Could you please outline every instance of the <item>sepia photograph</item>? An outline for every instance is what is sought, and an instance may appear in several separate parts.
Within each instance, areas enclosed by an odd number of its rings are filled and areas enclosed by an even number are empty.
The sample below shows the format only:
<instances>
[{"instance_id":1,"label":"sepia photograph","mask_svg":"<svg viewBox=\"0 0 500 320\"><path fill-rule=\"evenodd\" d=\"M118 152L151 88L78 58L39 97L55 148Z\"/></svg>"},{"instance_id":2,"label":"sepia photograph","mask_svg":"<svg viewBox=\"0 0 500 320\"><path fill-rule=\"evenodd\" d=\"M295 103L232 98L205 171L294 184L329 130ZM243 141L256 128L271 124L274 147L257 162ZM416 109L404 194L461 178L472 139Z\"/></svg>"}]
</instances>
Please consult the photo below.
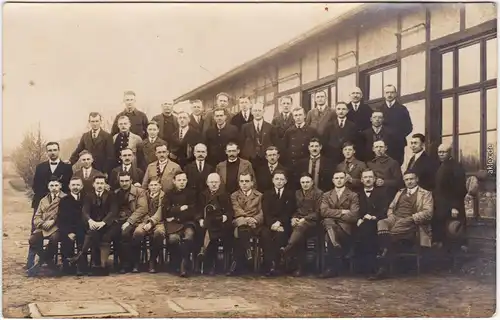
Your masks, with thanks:
<instances>
[{"instance_id":1,"label":"sepia photograph","mask_svg":"<svg viewBox=\"0 0 500 320\"><path fill-rule=\"evenodd\" d=\"M497 119L498 92L497 6L496 2L243 2L233 3L147 2L34 2L5 2L2 15L3 194L2 201L2 316L8 318L351 318L396 317L467 318L490 317L496 315Z\"/></svg>"}]
</instances>

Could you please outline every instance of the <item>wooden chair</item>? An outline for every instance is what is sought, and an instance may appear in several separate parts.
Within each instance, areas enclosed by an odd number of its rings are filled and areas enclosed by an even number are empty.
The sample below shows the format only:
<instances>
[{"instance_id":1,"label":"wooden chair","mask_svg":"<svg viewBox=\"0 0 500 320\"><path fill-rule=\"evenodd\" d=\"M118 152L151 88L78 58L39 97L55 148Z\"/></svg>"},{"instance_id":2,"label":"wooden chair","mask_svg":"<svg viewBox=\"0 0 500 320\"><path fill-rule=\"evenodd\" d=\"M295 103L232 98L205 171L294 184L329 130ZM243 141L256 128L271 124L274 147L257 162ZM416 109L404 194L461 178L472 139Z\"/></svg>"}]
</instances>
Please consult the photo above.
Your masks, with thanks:
<instances>
[{"instance_id":1,"label":"wooden chair","mask_svg":"<svg viewBox=\"0 0 500 320\"><path fill-rule=\"evenodd\" d=\"M394 260L402 258L414 258L416 263L417 276L421 275L420 274L422 254L422 248L420 244L420 232L417 226L417 230L413 239L407 239L412 242L411 250L407 251L393 252L390 257L389 270L390 274L393 274L394 268ZM402 240L398 240L395 244L399 244Z\"/></svg>"}]
</instances>

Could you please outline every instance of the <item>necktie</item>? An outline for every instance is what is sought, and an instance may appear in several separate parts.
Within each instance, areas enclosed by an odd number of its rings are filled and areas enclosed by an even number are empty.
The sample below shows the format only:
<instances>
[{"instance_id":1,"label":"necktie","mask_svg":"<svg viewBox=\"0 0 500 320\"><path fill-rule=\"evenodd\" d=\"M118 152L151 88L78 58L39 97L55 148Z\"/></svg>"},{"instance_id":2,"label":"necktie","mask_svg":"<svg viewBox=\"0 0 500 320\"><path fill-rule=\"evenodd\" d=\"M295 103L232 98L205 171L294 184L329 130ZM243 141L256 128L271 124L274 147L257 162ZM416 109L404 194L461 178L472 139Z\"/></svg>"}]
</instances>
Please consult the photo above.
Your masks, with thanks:
<instances>
[{"instance_id":1,"label":"necktie","mask_svg":"<svg viewBox=\"0 0 500 320\"><path fill-rule=\"evenodd\" d=\"M198 163L198 169L201 174L202 171L202 163L200 160Z\"/></svg>"},{"instance_id":2,"label":"necktie","mask_svg":"<svg viewBox=\"0 0 500 320\"><path fill-rule=\"evenodd\" d=\"M86 169L84 169L84 179L88 179L89 174L88 176L88 170Z\"/></svg>"},{"instance_id":3,"label":"necktie","mask_svg":"<svg viewBox=\"0 0 500 320\"><path fill-rule=\"evenodd\" d=\"M49 203L52 203L54 199L54 197L51 193L49 196Z\"/></svg>"},{"instance_id":4,"label":"necktie","mask_svg":"<svg viewBox=\"0 0 500 320\"><path fill-rule=\"evenodd\" d=\"M57 165L57 162L50 162L50 165Z\"/></svg>"},{"instance_id":5,"label":"necktie","mask_svg":"<svg viewBox=\"0 0 500 320\"><path fill-rule=\"evenodd\" d=\"M274 166L272 165L269 166L270 171L271 175L274 171Z\"/></svg>"},{"instance_id":6,"label":"necktie","mask_svg":"<svg viewBox=\"0 0 500 320\"><path fill-rule=\"evenodd\" d=\"M257 131L258 135L259 134L261 130L260 131L261 127L260 129L260 123L258 122L256 127Z\"/></svg>"},{"instance_id":7,"label":"necktie","mask_svg":"<svg viewBox=\"0 0 500 320\"><path fill-rule=\"evenodd\" d=\"M245 111L244 116L245 121L248 121L248 113L246 112Z\"/></svg>"},{"instance_id":8,"label":"necktie","mask_svg":"<svg viewBox=\"0 0 500 320\"><path fill-rule=\"evenodd\" d=\"M95 139L96 139L97 135L97 132L93 130L92 133L92 138Z\"/></svg>"},{"instance_id":9,"label":"necktie","mask_svg":"<svg viewBox=\"0 0 500 320\"><path fill-rule=\"evenodd\" d=\"M102 196L99 192L97 195L97 206L99 206L99 208L102 204Z\"/></svg>"},{"instance_id":10,"label":"necktie","mask_svg":"<svg viewBox=\"0 0 500 320\"><path fill-rule=\"evenodd\" d=\"M408 164L408 169L411 169L413 167L415 160L415 155L413 155L410 160Z\"/></svg>"},{"instance_id":11,"label":"necktie","mask_svg":"<svg viewBox=\"0 0 500 320\"><path fill-rule=\"evenodd\" d=\"M343 128L344 126L344 121L342 118L340 121L340 128Z\"/></svg>"},{"instance_id":12,"label":"necktie","mask_svg":"<svg viewBox=\"0 0 500 320\"><path fill-rule=\"evenodd\" d=\"M365 190L365 192L368 198L371 194L372 190Z\"/></svg>"},{"instance_id":13,"label":"necktie","mask_svg":"<svg viewBox=\"0 0 500 320\"><path fill-rule=\"evenodd\" d=\"M277 192L277 196L279 200L281 197L281 189L278 189Z\"/></svg>"},{"instance_id":14,"label":"necktie","mask_svg":"<svg viewBox=\"0 0 500 320\"><path fill-rule=\"evenodd\" d=\"M311 171L312 171L311 174L313 176L313 180L316 187L318 184L316 172L316 167L318 158L314 158L310 160L312 161L312 162Z\"/></svg>"},{"instance_id":15,"label":"necktie","mask_svg":"<svg viewBox=\"0 0 500 320\"><path fill-rule=\"evenodd\" d=\"M180 128L179 135L179 139L182 140L183 138L183 130L184 129Z\"/></svg>"}]
</instances>

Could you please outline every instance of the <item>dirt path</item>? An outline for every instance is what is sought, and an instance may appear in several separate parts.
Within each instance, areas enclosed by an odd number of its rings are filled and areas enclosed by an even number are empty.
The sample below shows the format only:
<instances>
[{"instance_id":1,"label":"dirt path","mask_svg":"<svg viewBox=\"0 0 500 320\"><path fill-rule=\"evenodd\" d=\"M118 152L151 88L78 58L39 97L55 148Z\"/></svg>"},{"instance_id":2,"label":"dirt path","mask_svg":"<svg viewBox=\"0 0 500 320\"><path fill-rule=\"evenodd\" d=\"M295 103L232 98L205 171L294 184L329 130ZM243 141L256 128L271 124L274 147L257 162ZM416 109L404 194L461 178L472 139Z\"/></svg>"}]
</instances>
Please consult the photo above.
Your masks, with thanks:
<instances>
[{"instance_id":1,"label":"dirt path","mask_svg":"<svg viewBox=\"0 0 500 320\"><path fill-rule=\"evenodd\" d=\"M31 211L27 198L20 192L15 191L4 179L3 203L3 316L20 318L28 316L27 304L36 301L91 300L113 297L135 306L141 317L211 316L215 317L242 316L319 317L323 316L338 317L403 316L448 317L487 317L495 313L495 285L493 279L479 281L469 277L448 274L409 276L373 283L361 278L343 277L338 279L320 280L313 278L296 279L288 277L269 279L257 277L237 278L197 276L186 280L164 273L152 275L144 274L113 275L105 278L98 277L27 278L22 270L28 248L16 246L16 241L26 241L28 237ZM262 308L258 314L234 314L228 313L206 314L177 314L167 306L166 300L173 297L191 297L210 298L224 296L240 296Z\"/></svg>"}]
</instances>

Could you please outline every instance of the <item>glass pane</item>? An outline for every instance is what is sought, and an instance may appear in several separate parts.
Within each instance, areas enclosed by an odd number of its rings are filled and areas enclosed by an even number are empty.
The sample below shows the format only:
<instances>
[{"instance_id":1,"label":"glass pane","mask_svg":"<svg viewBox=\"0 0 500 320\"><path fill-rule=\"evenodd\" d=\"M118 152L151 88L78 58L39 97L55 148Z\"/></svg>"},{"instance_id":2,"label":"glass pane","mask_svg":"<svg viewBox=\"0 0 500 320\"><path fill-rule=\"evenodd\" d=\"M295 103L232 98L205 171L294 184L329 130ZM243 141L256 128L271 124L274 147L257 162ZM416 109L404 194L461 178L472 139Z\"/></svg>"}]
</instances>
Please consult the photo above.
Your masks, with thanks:
<instances>
[{"instance_id":1,"label":"glass pane","mask_svg":"<svg viewBox=\"0 0 500 320\"><path fill-rule=\"evenodd\" d=\"M264 110L264 114L263 116L265 121L271 123L273 119L274 116L275 106L274 104L270 104L272 105L265 106Z\"/></svg>"},{"instance_id":2,"label":"glass pane","mask_svg":"<svg viewBox=\"0 0 500 320\"><path fill-rule=\"evenodd\" d=\"M481 116L480 107L480 92L475 92L466 94L459 96L458 117L459 117L458 126L458 133L465 133L472 132L480 130L480 120Z\"/></svg>"},{"instance_id":3,"label":"glass pane","mask_svg":"<svg viewBox=\"0 0 500 320\"><path fill-rule=\"evenodd\" d=\"M487 79L493 79L497 78L497 58L498 60L497 53L497 38L493 38L495 39L488 40L486 43L486 51L487 60L486 65Z\"/></svg>"},{"instance_id":4,"label":"glass pane","mask_svg":"<svg viewBox=\"0 0 500 320\"><path fill-rule=\"evenodd\" d=\"M397 89L398 88L397 77L397 68L394 68L386 70L383 73L383 86L390 84L394 85Z\"/></svg>"},{"instance_id":5,"label":"glass pane","mask_svg":"<svg viewBox=\"0 0 500 320\"><path fill-rule=\"evenodd\" d=\"M442 137L442 143L448 145L452 145L453 139L453 137L451 136L445 136L447 137Z\"/></svg>"},{"instance_id":6,"label":"glass pane","mask_svg":"<svg viewBox=\"0 0 500 320\"><path fill-rule=\"evenodd\" d=\"M480 133L474 133L472 134L461 135L458 137L459 147L459 160L462 164L467 172L471 172L479 170L481 166L480 163Z\"/></svg>"},{"instance_id":7,"label":"glass pane","mask_svg":"<svg viewBox=\"0 0 500 320\"><path fill-rule=\"evenodd\" d=\"M411 118L413 126L413 130L407 137L407 141L408 145L405 148L405 163L408 163L412 155L412 152L409 146L410 144L409 140L413 134L420 133L425 135L425 100L417 100L419 101L414 101L404 104L407 108Z\"/></svg>"},{"instance_id":8,"label":"glass pane","mask_svg":"<svg viewBox=\"0 0 500 320\"><path fill-rule=\"evenodd\" d=\"M369 98L370 100L379 98L383 97L383 90L382 73L380 72L375 74L370 75L369 84L370 84L369 93Z\"/></svg>"},{"instance_id":9,"label":"glass pane","mask_svg":"<svg viewBox=\"0 0 500 320\"><path fill-rule=\"evenodd\" d=\"M487 129L493 129L497 128L497 88L495 88L487 90L487 111L486 115Z\"/></svg>"},{"instance_id":10,"label":"glass pane","mask_svg":"<svg viewBox=\"0 0 500 320\"><path fill-rule=\"evenodd\" d=\"M462 86L470 84L480 82L480 44L478 43L473 45L462 48L459 49L459 86Z\"/></svg>"},{"instance_id":11,"label":"glass pane","mask_svg":"<svg viewBox=\"0 0 500 320\"><path fill-rule=\"evenodd\" d=\"M497 151L497 132L496 130L494 131L488 131L487 134L486 138L487 142L486 159L486 169L490 175L492 175L496 174Z\"/></svg>"},{"instance_id":12,"label":"glass pane","mask_svg":"<svg viewBox=\"0 0 500 320\"><path fill-rule=\"evenodd\" d=\"M337 101L351 102L350 101L350 95L352 91L352 90L356 85L356 74L352 74L338 78L337 82L338 92Z\"/></svg>"},{"instance_id":13,"label":"glass pane","mask_svg":"<svg viewBox=\"0 0 500 320\"><path fill-rule=\"evenodd\" d=\"M442 100L442 134L445 135L449 135L453 134L453 97L449 97Z\"/></svg>"},{"instance_id":14,"label":"glass pane","mask_svg":"<svg viewBox=\"0 0 500 320\"><path fill-rule=\"evenodd\" d=\"M331 101L330 99L331 103L331 107L335 106L337 102L336 90L336 86L331 86L330 89Z\"/></svg>"},{"instance_id":15,"label":"glass pane","mask_svg":"<svg viewBox=\"0 0 500 320\"><path fill-rule=\"evenodd\" d=\"M449 52L447 53L442 55L442 90L453 88L453 79L454 75L453 70L453 52Z\"/></svg>"}]
</instances>

